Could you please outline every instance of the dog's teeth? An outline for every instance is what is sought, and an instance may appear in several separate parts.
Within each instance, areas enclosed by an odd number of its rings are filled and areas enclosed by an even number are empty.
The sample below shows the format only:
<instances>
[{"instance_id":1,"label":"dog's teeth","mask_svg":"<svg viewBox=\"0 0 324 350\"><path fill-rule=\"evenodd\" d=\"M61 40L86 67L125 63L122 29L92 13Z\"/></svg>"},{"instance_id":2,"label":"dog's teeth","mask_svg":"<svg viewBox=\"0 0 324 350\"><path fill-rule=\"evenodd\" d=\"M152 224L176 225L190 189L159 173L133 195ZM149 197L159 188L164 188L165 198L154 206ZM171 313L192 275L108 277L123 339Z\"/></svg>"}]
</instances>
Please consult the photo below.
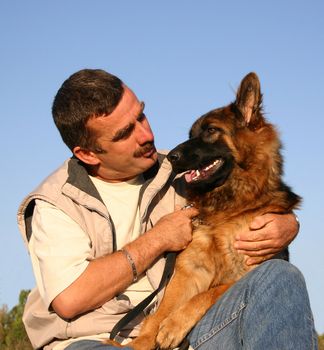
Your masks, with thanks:
<instances>
[{"instance_id":1,"label":"dog's teeth","mask_svg":"<svg viewBox=\"0 0 324 350\"><path fill-rule=\"evenodd\" d=\"M204 169L206 171L210 169L216 165L216 160L215 162L211 164Z\"/></svg>"},{"instance_id":2,"label":"dog's teeth","mask_svg":"<svg viewBox=\"0 0 324 350\"><path fill-rule=\"evenodd\" d=\"M218 159L211 164L202 169L198 170L191 170L186 173L186 178L187 182L195 181L204 179L205 178L208 176L208 171L219 164L221 161L222 160Z\"/></svg>"}]
</instances>

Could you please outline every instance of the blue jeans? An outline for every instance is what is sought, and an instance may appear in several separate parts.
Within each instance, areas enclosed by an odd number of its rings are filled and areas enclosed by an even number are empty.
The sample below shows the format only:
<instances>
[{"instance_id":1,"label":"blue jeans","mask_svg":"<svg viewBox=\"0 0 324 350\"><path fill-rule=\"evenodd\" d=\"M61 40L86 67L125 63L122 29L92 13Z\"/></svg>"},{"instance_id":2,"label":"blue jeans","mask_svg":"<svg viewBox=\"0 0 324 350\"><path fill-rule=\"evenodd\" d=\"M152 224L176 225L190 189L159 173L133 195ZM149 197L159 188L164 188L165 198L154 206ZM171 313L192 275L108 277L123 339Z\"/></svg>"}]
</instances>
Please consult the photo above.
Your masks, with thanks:
<instances>
[{"instance_id":1,"label":"blue jeans","mask_svg":"<svg viewBox=\"0 0 324 350\"><path fill-rule=\"evenodd\" d=\"M316 350L318 346L311 309L304 279L299 270L289 263L281 260L271 260L264 263L249 273L228 290L215 304L189 334L188 338L192 347L201 350L234 350L238 349L253 350ZM112 350L117 348L105 345L97 341L82 340L68 346L65 350L82 350L99 349Z\"/></svg>"}]
</instances>

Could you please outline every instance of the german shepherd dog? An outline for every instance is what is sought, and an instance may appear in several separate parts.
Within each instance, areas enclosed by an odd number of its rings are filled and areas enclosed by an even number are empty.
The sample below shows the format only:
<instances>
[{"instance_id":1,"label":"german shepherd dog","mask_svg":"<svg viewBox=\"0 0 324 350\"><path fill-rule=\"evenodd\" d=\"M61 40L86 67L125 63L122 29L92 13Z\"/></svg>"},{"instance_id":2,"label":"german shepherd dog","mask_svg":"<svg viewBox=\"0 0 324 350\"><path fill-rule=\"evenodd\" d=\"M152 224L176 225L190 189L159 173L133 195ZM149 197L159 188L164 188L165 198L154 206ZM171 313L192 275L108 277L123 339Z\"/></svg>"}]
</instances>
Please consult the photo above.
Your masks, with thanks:
<instances>
[{"instance_id":1,"label":"german shepherd dog","mask_svg":"<svg viewBox=\"0 0 324 350\"><path fill-rule=\"evenodd\" d=\"M301 200L282 180L282 168L283 162L280 152L281 145L275 127L266 121L262 113L262 98L259 80L255 73L250 73L241 82L235 101L227 106L213 110L202 116L194 123L190 131L190 139L176 147L169 153L168 158L176 173L183 173L187 186L188 202L199 209L199 222L194 229L192 242L177 257L174 276L167 287L162 301L156 313L146 319L139 336L128 345L136 350L169 349L177 347L195 325L222 294L233 284L255 266L246 266L246 256L239 254L233 247L234 239L238 231L247 230L254 217L267 213L286 213L296 208Z\"/></svg>"}]
</instances>

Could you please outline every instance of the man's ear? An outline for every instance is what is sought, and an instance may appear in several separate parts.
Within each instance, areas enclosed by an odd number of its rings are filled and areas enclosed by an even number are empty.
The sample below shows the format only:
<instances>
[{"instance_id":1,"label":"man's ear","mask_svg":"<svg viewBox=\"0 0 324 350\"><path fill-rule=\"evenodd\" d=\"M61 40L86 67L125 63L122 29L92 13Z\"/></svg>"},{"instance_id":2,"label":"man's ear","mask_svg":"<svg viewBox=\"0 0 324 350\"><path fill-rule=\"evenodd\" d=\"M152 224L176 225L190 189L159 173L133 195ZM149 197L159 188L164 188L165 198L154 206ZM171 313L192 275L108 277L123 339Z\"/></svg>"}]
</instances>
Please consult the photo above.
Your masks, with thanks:
<instances>
[{"instance_id":1,"label":"man's ear","mask_svg":"<svg viewBox=\"0 0 324 350\"><path fill-rule=\"evenodd\" d=\"M73 154L80 160L84 163L90 165L95 166L93 165L98 165L100 162L99 158L97 156L94 152L84 149L79 146L75 146L73 150Z\"/></svg>"}]
</instances>

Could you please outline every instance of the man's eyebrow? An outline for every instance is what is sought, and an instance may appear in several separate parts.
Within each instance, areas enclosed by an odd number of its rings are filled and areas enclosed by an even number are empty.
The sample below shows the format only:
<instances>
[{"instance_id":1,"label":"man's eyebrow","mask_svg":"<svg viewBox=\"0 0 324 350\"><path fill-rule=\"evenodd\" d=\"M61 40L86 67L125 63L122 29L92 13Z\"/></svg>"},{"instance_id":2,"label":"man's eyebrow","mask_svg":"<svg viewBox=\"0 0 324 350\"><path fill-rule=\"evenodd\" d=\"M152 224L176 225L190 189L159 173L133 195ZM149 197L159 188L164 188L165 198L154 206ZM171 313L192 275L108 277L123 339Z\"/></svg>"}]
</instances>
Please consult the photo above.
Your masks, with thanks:
<instances>
[{"instance_id":1,"label":"man's eyebrow","mask_svg":"<svg viewBox=\"0 0 324 350\"><path fill-rule=\"evenodd\" d=\"M116 132L112 139L112 142L116 142L128 136L133 130L135 126L135 123L129 123L127 126L121 129ZM141 107L137 117L141 116L143 113L145 107L145 103L143 101L140 103Z\"/></svg>"},{"instance_id":2,"label":"man's eyebrow","mask_svg":"<svg viewBox=\"0 0 324 350\"><path fill-rule=\"evenodd\" d=\"M141 107L140 114L143 113L145 106L145 102L143 101L140 102Z\"/></svg>"},{"instance_id":3,"label":"man's eyebrow","mask_svg":"<svg viewBox=\"0 0 324 350\"><path fill-rule=\"evenodd\" d=\"M143 120L141 119L145 118L144 107L145 109L145 104L142 100L140 104L141 108L138 114L137 119L138 120Z\"/></svg>"},{"instance_id":4,"label":"man's eyebrow","mask_svg":"<svg viewBox=\"0 0 324 350\"><path fill-rule=\"evenodd\" d=\"M116 132L112 139L112 142L116 142L126 137L131 133L135 126L135 124L133 123L129 123L127 126L121 129Z\"/></svg>"}]
</instances>

